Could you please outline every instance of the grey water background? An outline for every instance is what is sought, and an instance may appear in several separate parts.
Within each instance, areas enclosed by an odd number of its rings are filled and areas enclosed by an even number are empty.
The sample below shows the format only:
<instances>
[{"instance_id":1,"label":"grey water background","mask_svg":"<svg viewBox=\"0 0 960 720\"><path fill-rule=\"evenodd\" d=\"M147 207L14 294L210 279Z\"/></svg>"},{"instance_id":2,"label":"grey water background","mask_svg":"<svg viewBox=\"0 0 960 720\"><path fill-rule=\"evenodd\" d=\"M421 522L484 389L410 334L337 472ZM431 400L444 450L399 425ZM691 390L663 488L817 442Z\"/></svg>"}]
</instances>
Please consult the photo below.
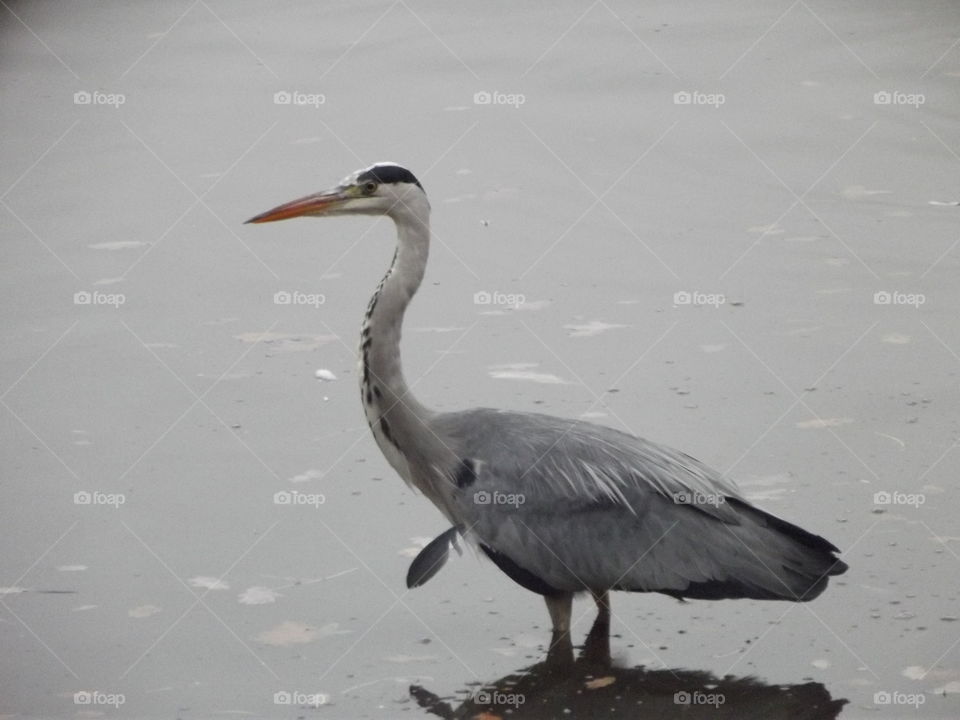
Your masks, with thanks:
<instances>
[{"instance_id":1,"label":"grey water background","mask_svg":"<svg viewBox=\"0 0 960 720\"><path fill-rule=\"evenodd\" d=\"M835 542L852 568L813 603L678 602L655 595L615 594L612 647L618 667L671 671L656 717L689 711L666 691L687 692L685 670L756 679L770 687L818 682L848 717L955 717L960 715L960 531L957 520L960 157L958 12L954 3L596 3L448 5L434 2L286 3L167 2L162 4L7 2L0 8L0 216L3 343L0 347L0 529L0 711L3 717L426 717L420 687L456 707L484 685L541 661L550 631L543 603L468 551L416 592L404 590L405 568L424 542L446 528L439 514L394 476L368 435L357 397L355 344L363 308L392 254L393 230L388 221L356 218L243 227L246 218L381 159L400 162L420 176L433 204L435 239L427 279L407 318L403 360L416 394L438 409L485 405L585 418L677 446L729 475L760 505ZM608 685L570 677L570 697L603 715L628 675ZM593 619L592 602L576 602L574 638L579 643ZM533 694L513 709L522 718L543 699Z\"/></svg>"}]
</instances>

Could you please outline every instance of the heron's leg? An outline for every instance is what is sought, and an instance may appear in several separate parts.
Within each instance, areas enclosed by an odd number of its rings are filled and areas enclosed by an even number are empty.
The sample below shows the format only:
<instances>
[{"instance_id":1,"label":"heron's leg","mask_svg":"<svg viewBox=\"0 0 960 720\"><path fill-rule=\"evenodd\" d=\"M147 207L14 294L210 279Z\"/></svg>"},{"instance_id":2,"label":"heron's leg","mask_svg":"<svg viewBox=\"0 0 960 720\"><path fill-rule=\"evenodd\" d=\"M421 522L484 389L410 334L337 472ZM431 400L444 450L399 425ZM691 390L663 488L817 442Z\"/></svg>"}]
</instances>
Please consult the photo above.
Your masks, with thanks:
<instances>
[{"instance_id":1,"label":"heron's leg","mask_svg":"<svg viewBox=\"0 0 960 720\"><path fill-rule=\"evenodd\" d=\"M569 635L572 610L572 604L573 596L571 592L553 596L545 596L548 611L550 615L553 627L554 634L560 633Z\"/></svg>"},{"instance_id":2,"label":"heron's leg","mask_svg":"<svg viewBox=\"0 0 960 720\"><path fill-rule=\"evenodd\" d=\"M547 662L554 666L566 666L573 663L573 651L570 633L573 593L567 593L553 596L545 596L548 611L550 615L553 627L551 643L548 651Z\"/></svg>"},{"instance_id":3,"label":"heron's leg","mask_svg":"<svg viewBox=\"0 0 960 720\"><path fill-rule=\"evenodd\" d=\"M598 608L597 622L603 621L609 629L610 617L610 607L609 592L605 590L603 591L593 591L592 593Z\"/></svg>"},{"instance_id":4,"label":"heron's leg","mask_svg":"<svg viewBox=\"0 0 960 720\"><path fill-rule=\"evenodd\" d=\"M610 614L609 593L605 591L592 591L593 596L598 608L598 614L587 636L581 655L587 661L609 665L610 660L610 646L609 642Z\"/></svg>"}]
</instances>

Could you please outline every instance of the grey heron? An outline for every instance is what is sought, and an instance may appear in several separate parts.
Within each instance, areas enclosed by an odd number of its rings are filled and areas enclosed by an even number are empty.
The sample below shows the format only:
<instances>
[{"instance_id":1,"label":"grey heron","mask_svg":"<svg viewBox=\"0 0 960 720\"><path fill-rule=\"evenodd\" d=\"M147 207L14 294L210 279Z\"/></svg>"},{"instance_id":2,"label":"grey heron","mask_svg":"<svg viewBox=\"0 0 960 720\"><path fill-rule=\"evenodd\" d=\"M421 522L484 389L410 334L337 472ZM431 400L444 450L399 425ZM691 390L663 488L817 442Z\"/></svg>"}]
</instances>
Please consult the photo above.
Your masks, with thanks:
<instances>
[{"instance_id":1,"label":"grey heron","mask_svg":"<svg viewBox=\"0 0 960 720\"><path fill-rule=\"evenodd\" d=\"M731 598L808 601L821 594L830 576L842 574L848 566L834 555L840 551L827 540L751 505L730 481L686 453L597 424L539 414L482 408L440 413L427 408L413 396L404 378L399 352L404 314L424 278L430 245L430 204L422 185L408 169L392 163L378 163L349 175L333 188L288 202L249 219L247 223L263 223L303 216L386 215L396 224L397 241L392 263L371 298L362 325L359 355L361 400L369 427L386 459L405 482L422 492L454 526L431 543L411 567L407 585L423 584L440 568L458 534L474 544L515 582L545 598L555 634L569 637L573 594L589 591L598 605L598 619L609 625L609 590L662 593L678 598L718 599Z\"/></svg>"}]
</instances>

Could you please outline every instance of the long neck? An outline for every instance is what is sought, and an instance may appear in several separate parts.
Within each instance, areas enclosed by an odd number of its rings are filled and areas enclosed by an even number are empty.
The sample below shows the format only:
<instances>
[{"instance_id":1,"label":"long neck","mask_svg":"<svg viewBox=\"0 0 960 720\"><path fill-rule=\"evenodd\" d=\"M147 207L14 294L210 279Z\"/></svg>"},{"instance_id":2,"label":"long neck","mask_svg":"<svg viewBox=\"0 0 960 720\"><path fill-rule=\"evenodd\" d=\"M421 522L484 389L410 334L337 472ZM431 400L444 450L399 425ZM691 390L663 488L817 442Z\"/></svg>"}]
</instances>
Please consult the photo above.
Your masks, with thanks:
<instances>
[{"instance_id":1,"label":"long neck","mask_svg":"<svg viewBox=\"0 0 960 720\"><path fill-rule=\"evenodd\" d=\"M429 230L428 207L419 212L405 210L394 217L398 234L398 243L393 262L370 301L362 328L360 353L361 371L361 395L368 422L378 443L388 460L407 482L422 486L410 468L421 459L425 438L430 437L425 425L434 414L412 396L404 377L400 357L401 328L405 310L423 279L429 251Z\"/></svg>"}]
</instances>

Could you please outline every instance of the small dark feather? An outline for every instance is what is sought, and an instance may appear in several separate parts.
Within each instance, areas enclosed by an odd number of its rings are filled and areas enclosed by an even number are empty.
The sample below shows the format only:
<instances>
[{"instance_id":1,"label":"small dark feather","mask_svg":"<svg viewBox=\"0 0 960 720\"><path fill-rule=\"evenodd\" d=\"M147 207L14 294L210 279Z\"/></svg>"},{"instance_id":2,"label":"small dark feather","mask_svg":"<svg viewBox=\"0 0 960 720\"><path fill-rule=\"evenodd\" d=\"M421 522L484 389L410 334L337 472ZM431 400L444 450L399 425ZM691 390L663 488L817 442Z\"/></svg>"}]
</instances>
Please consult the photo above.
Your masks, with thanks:
<instances>
[{"instance_id":1,"label":"small dark feather","mask_svg":"<svg viewBox=\"0 0 960 720\"><path fill-rule=\"evenodd\" d=\"M418 587L426 583L443 567L449 556L449 549L451 545L455 546L458 532L456 527L452 527L433 540L418 554L411 564L406 577L406 584L408 588Z\"/></svg>"},{"instance_id":2,"label":"small dark feather","mask_svg":"<svg viewBox=\"0 0 960 720\"><path fill-rule=\"evenodd\" d=\"M387 440L396 446L397 444L392 435L391 430L389 424L385 418L380 418L380 428L383 434Z\"/></svg>"}]
</instances>

